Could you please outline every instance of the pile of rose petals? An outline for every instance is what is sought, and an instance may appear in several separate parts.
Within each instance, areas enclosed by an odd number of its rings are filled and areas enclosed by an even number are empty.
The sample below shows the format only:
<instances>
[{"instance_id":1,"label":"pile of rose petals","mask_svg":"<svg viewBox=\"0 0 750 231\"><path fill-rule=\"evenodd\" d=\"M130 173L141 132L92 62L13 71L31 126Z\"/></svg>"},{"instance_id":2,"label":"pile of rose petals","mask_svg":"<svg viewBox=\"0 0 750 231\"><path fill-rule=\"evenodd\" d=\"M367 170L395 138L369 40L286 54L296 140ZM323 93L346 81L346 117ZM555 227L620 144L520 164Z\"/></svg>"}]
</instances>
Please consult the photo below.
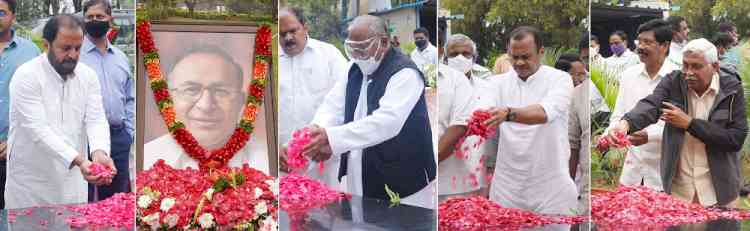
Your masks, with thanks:
<instances>
[{"instance_id":1,"label":"pile of rose petals","mask_svg":"<svg viewBox=\"0 0 750 231\"><path fill-rule=\"evenodd\" d=\"M309 128L306 127L301 129L294 132L292 138L289 142L287 153L287 164L291 169L298 170L306 168L309 161L302 153L304 146L311 142L311 133Z\"/></svg>"},{"instance_id":2,"label":"pile of rose petals","mask_svg":"<svg viewBox=\"0 0 750 231\"><path fill-rule=\"evenodd\" d=\"M94 176L106 178L112 178L114 174L112 170L108 167L102 164L97 162L93 162L89 167L89 170Z\"/></svg>"},{"instance_id":3,"label":"pile of rose petals","mask_svg":"<svg viewBox=\"0 0 750 231\"><path fill-rule=\"evenodd\" d=\"M132 193L118 193L104 200L94 203L71 206L67 208L81 216L73 216L66 219L70 226L74 228L111 228L132 230L135 223L135 195Z\"/></svg>"},{"instance_id":4,"label":"pile of rose petals","mask_svg":"<svg viewBox=\"0 0 750 231\"><path fill-rule=\"evenodd\" d=\"M344 199L350 198L351 196L331 189L322 183L316 180L308 178L304 176L296 174L288 174L290 175L283 176L280 181L280 199L281 201L280 208L290 214L297 214L304 213L311 209L322 207L330 203Z\"/></svg>"},{"instance_id":5,"label":"pile of rose petals","mask_svg":"<svg viewBox=\"0 0 750 231\"><path fill-rule=\"evenodd\" d=\"M138 196L138 205L137 212L140 219L157 214L158 219L155 223L163 224L174 223L174 227L184 227L191 224L195 224L193 218L200 203L200 215L211 214L215 224L221 228L244 224L266 216L272 216L273 220L277 220L277 190L274 178L250 167L246 164L240 168L218 169L203 171L190 168L184 169L175 169L165 164L163 160L159 160L151 169L138 173L136 181ZM211 193L210 199L205 200L207 192L220 180L223 182L229 174L241 174L245 182L237 182L233 185L226 185L223 190ZM165 209L164 202L167 199L174 204ZM143 204L147 206L142 206L140 200L142 196L148 197ZM176 222L167 218L177 216ZM159 196L153 197L154 193Z\"/></svg>"},{"instance_id":6,"label":"pile of rose petals","mask_svg":"<svg viewBox=\"0 0 750 231\"><path fill-rule=\"evenodd\" d=\"M518 230L531 228L553 224L575 224L587 221L587 217L581 216L554 216L542 215L527 211L511 208L505 208L481 196L474 196L472 197L463 197L448 199L440 204L438 210L438 216L439 230L459 230L463 231L494 230Z\"/></svg>"},{"instance_id":7,"label":"pile of rose petals","mask_svg":"<svg viewBox=\"0 0 750 231\"><path fill-rule=\"evenodd\" d=\"M627 134L620 132L615 132L614 135L615 141L613 144L610 140L606 139L606 136L600 136L597 142L597 146L596 147L599 152L602 153L606 152L608 150L613 147L616 148L626 148L632 145L628 138Z\"/></svg>"},{"instance_id":8,"label":"pile of rose petals","mask_svg":"<svg viewBox=\"0 0 750 231\"><path fill-rule=\"evenodd\" d=\"M601 230L629 230L634 228L641 229L661 229L672 226L683 224L701 223L718 219L732 219L737 220L750 218L750 212L735 210L722 210L715 208L705 208L698 204L689 203L668 195L643 186L633 187L622 186L615 191L592 193L591 201L592 217L594 221Z\"/></svg>"}]
</instances>

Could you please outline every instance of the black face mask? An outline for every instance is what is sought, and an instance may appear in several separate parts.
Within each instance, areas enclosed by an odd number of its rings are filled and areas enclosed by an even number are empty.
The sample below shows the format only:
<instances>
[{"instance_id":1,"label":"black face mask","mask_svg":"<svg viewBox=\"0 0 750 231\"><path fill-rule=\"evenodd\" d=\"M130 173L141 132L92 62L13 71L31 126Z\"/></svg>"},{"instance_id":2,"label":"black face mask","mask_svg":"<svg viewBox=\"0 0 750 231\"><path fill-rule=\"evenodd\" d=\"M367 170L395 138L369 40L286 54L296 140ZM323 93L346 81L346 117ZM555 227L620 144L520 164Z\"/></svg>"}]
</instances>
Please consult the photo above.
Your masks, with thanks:
<instances>
[{"instance_id":1,"label":"black face mask","mask_svg":"<svg viewBox=\"0 0 750 231\"><path fill-rule=\"evenodd\" d=\"M415 40L415 44L421 49L424 49L427 43L426 42L428 41L424 40Z\"/></svg>"},{"instance_id":2,"label":"black face mask","mask_svg":"<svg viewBox=\"0 0 750 231\"><path fill-rule=\"evenodd\" d=\"M87 33L93 37L98 38L102 37L103 36L108 32L109 28L109 22L104 21L92 20L85 24L86 29Z\"/></svg>"}]
</instances>

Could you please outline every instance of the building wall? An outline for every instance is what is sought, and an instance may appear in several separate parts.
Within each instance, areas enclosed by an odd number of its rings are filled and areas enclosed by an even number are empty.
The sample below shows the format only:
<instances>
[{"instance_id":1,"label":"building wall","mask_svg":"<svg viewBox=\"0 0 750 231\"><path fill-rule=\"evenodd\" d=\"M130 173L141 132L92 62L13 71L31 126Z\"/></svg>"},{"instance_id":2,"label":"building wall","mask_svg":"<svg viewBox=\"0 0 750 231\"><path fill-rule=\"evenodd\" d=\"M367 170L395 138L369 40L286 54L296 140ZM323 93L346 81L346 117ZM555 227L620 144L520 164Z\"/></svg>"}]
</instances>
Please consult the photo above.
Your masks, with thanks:
<instances>
[{"instance_id":1,"label":"building wall","mask_svg":"<svg viewBox=\"0 0 750 231\"><path fill-rule=\"evenodd\" d=\"M391 12L381 15L380 16L387 20L388 24L393 30L391 36L398 36L400 43L403 44L413 43L413 31L418 27L417 20L418 22L416 8L404 8Z\"/></svg>"}]
</instances>

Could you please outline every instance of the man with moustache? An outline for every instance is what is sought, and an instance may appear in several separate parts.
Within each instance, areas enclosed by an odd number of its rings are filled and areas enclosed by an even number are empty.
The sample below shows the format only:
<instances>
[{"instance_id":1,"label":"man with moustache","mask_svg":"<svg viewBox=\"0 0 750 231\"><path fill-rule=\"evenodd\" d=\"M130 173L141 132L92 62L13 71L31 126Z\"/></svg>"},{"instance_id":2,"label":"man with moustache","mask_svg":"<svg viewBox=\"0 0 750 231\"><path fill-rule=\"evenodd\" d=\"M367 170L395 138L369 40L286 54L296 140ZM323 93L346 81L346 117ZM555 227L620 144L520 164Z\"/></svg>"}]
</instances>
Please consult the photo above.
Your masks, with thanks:
<instances>
[{"instance_id":1,"label":"man with moustache","mask_svg":"<svg viewBox=\"0 0 750 231\"><path fill-rule=\"evenodd\" d=\"M636 106L622 117L609 132L607 138L612 141L615 132L631 134L659 121L665 121L662 145L660 172L663 188L665 192L685 201L705 206L736 207L739 199L741 164L739 154L748 131L743 87L736 72L719 71L719 62L717 50L708 40L701 38L688 42L683 49L683 66L681 70L673 72L664 77L652 93L638 102Z\"/></svg>"},{"instance_id":2,"label":"man with moustache","mask_svg":"<svg viewBox=\"0 0 750 231\"><path fill-rule=\"evenodd\" d=\"M15 34L12 26L15 20L15 14L17 5L16 0L0 0L0 63L4 63L0 67L0 195L4 194L4 187L6 175L7 139L8 136L9 122L8 114L10 101L8 88L10 83L11 78L19 66L39 55L40 52L34 43ZM0 210L5 207L4 199L0 198Z\"/></svg>"},{"instance_id":3,"label":"man with moustache","mask_svg":"<svg viewBox=\"0 0 750 231\"><path fill-rule=\"evenodd\" d=\"M286 165L286 148L294 130L303 128L311 122L316 110L322 103L324 98L337 81L345 77L349 67L348 61L335 46L309 37L307 22L301 9L285 7L279 11L279 25L281 50L279 64L279 91L279 142L282 146L280 160L281 171L290 172ZM324 161L324 169L328 170L321 173L315 165L311 165L304 171L305 175L322 181L330 187L337 188L339 184L336 178L339 161L335 158Z\"/></svg>"},{"instance_id":4,"label":"man with moustache","mask_svg":"<svg viewBox=\"0 0 750 231\"><path fill-rule=\"evenodd\" d=\"M483 123L490 127L498 126L499 140L496 165L490 187L490 199L505 207L518 208L546 214L571 214L577 206L577 191L573 180L569 174L569 166L570 148L568 140L568 120L573 82L569 74L542 64L541 60L544 53L542 32L535 28L522 25L511 32L507 51L511 57L514 71L509 72L494 79L495 97L490 101L481 103L490 106L489 112L494 115Z\"/></svg>"},{"instance_id":5,"label":"man with moustache","mask_svg":"<svg viewBox=\"0 0 750 231\"><path fill-rule=\"evenodd\" d=\"M640 100L651 94L663 77L680 67L666 60L672 36L672 31L668 22L661 19L655 19L638 26L638 55L641 63L626 69L621 73L619 89L614 109L610 119L610 125L609 130L613 128L626 112L632 110ZM627 137L636 148L629 149L625 159L622 173L619 179L621 185L644 185L658 191L662 191L662 184L659 172L659 165L661 158L661 145L664 122L658 122L643 129L634 132Z\"/></svg>"},{"instance_id":6,"label":"man with moustache","mask_svg":"<svg viewBox=\"0 0 750 231\"><path fill-rule=\"evenodd\" d=\"M81 50L81 62L92 68L98 76L101 87L103 104L110 127L111 149L111 156L119 170L111 185L97 187L90 185L89 201L103 200L119 192L130 192L129 168L130 150L135 130L134 124L135 116L135 90L133 84L133 75L130 69L130 62L127 56L119 49L111 44L107 38L106 34L113 19L111 6L108 0L90 0L85 3L83 7L86 34Z\"/></svg>"},{"instance_id":7,"label":"man with moustache","mask_svg":"<svg viewBox=\"0 0 750 231\"><path fill-rule=\"evenodd\" d=\"M10 85L10 127L8 143L9 148L5 197L7 209L59 204L86 203L88 193L86 181L99 185L109 184L112 179L93 175L88 168L93 164L87 157L110 168L116 173L116 169L109 155L110 149L109 128L103 107L100 86L96 73L90 68L78 62L84 35L81 22L73 15L58 15L49 19L43 30L44 44L48 52L35 58L20 66L14 75Z\"/></svg>"}]
</instances>

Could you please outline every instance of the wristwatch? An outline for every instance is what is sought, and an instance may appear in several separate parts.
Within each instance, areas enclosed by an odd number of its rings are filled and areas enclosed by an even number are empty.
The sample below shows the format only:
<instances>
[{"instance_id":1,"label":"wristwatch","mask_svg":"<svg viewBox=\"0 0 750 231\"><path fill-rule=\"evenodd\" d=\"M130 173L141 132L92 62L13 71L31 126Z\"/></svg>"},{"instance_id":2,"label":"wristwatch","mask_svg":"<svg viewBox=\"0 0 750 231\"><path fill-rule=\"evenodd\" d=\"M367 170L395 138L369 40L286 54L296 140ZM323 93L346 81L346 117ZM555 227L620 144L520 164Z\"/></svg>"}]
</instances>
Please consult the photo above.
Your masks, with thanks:
<instances>
[{"instance_id":1,"label":"wristwatch","mask_svg":"<svg viewBox=\"0 0 750 231\"><path fill-rule=\"evenodd\" d=\"M513 108L508 108L508 113L506 117L506 121L510 121L510 122L514 121L516 116L516 112L511 109Z\"/></svg>"}]
</instances>

